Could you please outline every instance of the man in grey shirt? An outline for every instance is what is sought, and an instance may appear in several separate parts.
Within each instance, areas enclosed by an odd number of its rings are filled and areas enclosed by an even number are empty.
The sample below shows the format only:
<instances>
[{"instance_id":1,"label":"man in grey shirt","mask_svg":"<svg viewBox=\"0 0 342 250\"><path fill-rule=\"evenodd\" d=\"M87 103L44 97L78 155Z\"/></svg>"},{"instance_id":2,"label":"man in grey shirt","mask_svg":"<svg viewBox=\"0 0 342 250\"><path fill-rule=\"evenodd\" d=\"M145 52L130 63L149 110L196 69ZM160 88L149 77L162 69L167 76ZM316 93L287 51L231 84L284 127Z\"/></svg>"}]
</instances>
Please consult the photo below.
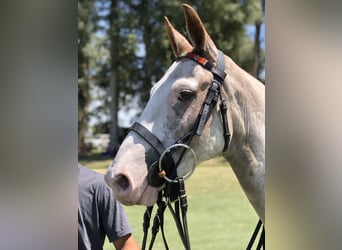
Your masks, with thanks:
<instances>
[{"instance_id":1,"label":"man in grey shirt","mask_svg":"<svg viewBox=\"0 0 342 250\"><path fill-rule=\"evenodd\" d=\"M132 229L128 221L126 214L122 205L114 199L111 189L104 183L103 175L80 165L78 165L78 250L102 250L105 238L106 235L111 243L113 243L115 248L123 250L127 249L131 250L140 249L132 235Z\"/></svg>"}]
</instances>

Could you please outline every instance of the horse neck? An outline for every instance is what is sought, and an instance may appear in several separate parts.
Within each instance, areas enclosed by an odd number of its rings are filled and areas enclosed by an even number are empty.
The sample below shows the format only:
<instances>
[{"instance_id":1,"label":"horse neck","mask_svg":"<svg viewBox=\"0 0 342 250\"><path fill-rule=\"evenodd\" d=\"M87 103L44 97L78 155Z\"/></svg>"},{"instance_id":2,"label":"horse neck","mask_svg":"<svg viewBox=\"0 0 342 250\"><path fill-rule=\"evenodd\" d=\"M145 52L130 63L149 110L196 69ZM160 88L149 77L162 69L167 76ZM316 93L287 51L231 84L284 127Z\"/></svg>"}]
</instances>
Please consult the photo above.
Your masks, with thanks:
<instances>
[{"instance_id":1,"label":"horse neck","mask_svg":"<svg viewBox=\"0 0 342 250\"><path fill-rule=\"evenodd\" d=\"M247 196L258 213L260 218L264 218L264 199L265 153L265 104L264 85L239 67L228 57L226 57L226 68L227 76L223 88L227 99L229 124L231 135L231 141L228 149L224 156L230 164Z\"/></svg>"}]
</instances>

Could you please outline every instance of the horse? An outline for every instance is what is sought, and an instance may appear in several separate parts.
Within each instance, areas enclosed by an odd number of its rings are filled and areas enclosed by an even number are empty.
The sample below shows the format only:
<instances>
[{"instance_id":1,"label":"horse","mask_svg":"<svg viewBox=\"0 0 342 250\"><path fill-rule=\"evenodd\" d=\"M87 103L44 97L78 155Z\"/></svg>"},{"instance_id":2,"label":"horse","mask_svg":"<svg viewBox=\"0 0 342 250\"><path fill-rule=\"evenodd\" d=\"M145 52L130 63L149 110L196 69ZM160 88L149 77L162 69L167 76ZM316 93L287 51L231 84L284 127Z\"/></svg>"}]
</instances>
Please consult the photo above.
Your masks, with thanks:
<instances>
[{"instance_id":1,"label":"horse","mask_svg":"<svg viewBox=\"0 0 342 250\"><path fill-rule=\"evenodd\" d=\"M190 42L179 32L173 27L168 18L164 16L164 22L172 51L177 59L169 68L164 75L152 88L150 92L150 97L141 115L122 143L113 161L108 168L104 177L107 184L111 187L116 198L125 205L142 205L151 206L157 202L159 192L166 183L162 181L156 182L151 179L168 180L180 176L190 176L197 164L215 157L223 157L230 165L248 199L261 221L265 223L265 195L264 191L265 175L265 86L259 81L237 65L231 58L219 51L206 30L197 12L189 5L183 3L187 31L190 38ZM220 91L213 95L218 101L211 106L209 112L205 115L205 106L216 78L222 78L220 84ZM163 165L167 158L178 159L176 166L176 175L171 176ZM220 64L225 74L217 77ZM226 103L226 108L221 111L219 101ZM181 144L175 143L181 138ZM172 157L164 155L170 153ZM190 138L187 143L183 141ZM198 128L194 133L194 127Z\"/></svg>"}]
</instances>

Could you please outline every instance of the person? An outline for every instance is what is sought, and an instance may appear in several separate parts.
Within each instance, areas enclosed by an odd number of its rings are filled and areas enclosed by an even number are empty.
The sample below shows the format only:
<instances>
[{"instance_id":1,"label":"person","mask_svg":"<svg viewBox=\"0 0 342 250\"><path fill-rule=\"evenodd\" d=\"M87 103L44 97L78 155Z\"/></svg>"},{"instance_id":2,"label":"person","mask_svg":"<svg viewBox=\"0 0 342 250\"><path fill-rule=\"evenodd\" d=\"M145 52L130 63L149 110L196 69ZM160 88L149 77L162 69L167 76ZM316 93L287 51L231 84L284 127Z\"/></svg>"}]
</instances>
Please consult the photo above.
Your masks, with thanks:
<instances>
[{"instance_id":1,"label":"person","mask_svg":"<svg viewBox=\"0 0 342 250\"><path fill-rule=\"evenodd\" d=\"M103 248L105 237L107 236L117 250L131 250L140 249L132 234L132 229L125 212L124 208L114 197L111 190L106 184L102 175L92 170L78 164L78 250L99 250Z\"/></svg>"}]
</instances>

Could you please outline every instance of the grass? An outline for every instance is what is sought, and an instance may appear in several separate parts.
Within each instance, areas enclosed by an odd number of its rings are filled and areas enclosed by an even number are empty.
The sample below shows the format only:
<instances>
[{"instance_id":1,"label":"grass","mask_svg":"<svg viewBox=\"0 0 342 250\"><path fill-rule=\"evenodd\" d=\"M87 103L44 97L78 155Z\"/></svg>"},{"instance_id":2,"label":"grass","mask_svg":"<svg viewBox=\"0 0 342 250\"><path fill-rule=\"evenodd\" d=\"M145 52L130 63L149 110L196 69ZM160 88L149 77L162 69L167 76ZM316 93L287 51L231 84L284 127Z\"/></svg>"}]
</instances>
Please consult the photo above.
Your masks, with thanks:
<instances>
[{"instance_id":1,"label":"grass","mask_svg":"<svg viewBox=\"0 0 342 250\"><path fill-rule=\"evenodd\" d=\"M242 190L232 170L224 160L220 158L216 158L199 165L192 176L185 182L189 205L188 214L188 225L191 245L192 249L220 249L235 250L245 249L256 224L258 220L257 216ZM131 224L134 230L133 234L139 244L142 242L142 218L145 208L142 206L126 206L125 208ZM170 249L184 249L178 235L177 230L170 213L166 210L165 217L165 230L166 236ZM80 163L103 174L112 160L107 158L94 158L92 159L80 159ZM155 242L154 249L164 249L162 238L160 232ZM113 249L112 244L107 241L104 249Z\"/></svg>"},{"instance_id":2,"label":"grass","mask_svg":"<svg viewBox=\"0 0 342 250\"><path fill-rule=\"evenodd\" d=\"M105 173L104 172L109 166L113 159L112 157L108 156L104 156L100 154L96 154L98 155L86 156L79 156L78 160L82 165L88 167L97 171L101 173Z\"/></svg>"}]
</instances>

